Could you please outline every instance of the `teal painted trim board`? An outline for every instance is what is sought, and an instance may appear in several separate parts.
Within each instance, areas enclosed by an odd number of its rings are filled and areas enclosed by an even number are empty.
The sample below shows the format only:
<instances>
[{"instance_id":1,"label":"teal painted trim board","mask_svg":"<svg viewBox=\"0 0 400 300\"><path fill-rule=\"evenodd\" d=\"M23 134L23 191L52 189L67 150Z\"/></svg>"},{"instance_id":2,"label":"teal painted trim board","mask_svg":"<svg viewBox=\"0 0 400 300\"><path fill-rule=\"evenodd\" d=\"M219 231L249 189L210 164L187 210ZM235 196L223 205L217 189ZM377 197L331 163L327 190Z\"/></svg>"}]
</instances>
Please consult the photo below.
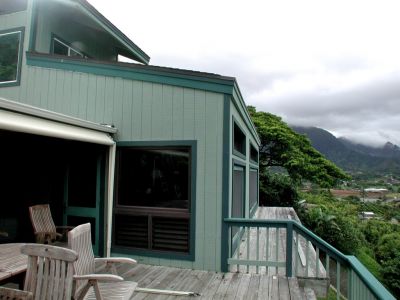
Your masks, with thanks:
<instances>
[{"instance_id":1,"label":"teal painted trim board","mask_svg":"<svg viewBox=\"0 0 400 300\"><path fill-rule=\"evenodd\" d=\"M178 70L159 67L155 67L123 63L104 62L51 55L46 55L28 52L27 55L27 64L32 66L55 69L59 69L105 76L115 77L119 77L127 79L143 81L197 89L223 93L232 93L233 87L233 81L224 77L208 76L199 72L181 72Z\"/></svg>"},{"instance_id":2,"label":"teal painted trim board","mask_svg":"<svg viewBox=\"0 0 400 300\"><path fill-rule=\"evenodd\" d=\"M230 174L231 170L230 168L231 136L230 132L231 126L231 111L230 107L231 99L231 95L224 95L223 125L223 155L222 188L222 220L229 217L229 207ZM229 269L228 261L229 253L229 227L226 222L222 222L221 229L221 271L226 273Z\"/></svg>"},{"instance_id":3,"label":"teal painted trim board","mask_svg":"<svg viewBox=\"0 0 400 300\"><path fill-rule=\"evenodd\" d=\"M242 95L238 84L235 78L233 95L235 100L235 98L237 98L238 102L234 101L234 103L239 112L241 112L243 119L246 120L247 125L250 127L251 131L252 134L259 146L261 143L261 141L259 137L256 129L247 110L247 108ZM239 105L241 106L239 108L238 104Z\"/></svg>"},{"instance_id":4,"label":"teal painted trim board","mask_svg":"<svg viewBox=\"0 0 400 300\"><path fill-rule=\"evenodd\" d=\"M114 245L114 239L112 239L113 243L111 251L114 252L122 251L126 254L134 254L144 256L183 260L195 261L196 229L196 193L197 171L197 140L177 140L173 141L169 140L166 141L122 141L116 142L117 149L118 151L118 147L161 147L186 146L190 147L191 151L191 190L190 217L190 227L189 254L182 254L171 252L170 253L151 250L120 247ZM113 213L113 228L114 226L114 215ZM115 197L114 199L114 208L115 206Z\"/></svg>"}]
</instances>

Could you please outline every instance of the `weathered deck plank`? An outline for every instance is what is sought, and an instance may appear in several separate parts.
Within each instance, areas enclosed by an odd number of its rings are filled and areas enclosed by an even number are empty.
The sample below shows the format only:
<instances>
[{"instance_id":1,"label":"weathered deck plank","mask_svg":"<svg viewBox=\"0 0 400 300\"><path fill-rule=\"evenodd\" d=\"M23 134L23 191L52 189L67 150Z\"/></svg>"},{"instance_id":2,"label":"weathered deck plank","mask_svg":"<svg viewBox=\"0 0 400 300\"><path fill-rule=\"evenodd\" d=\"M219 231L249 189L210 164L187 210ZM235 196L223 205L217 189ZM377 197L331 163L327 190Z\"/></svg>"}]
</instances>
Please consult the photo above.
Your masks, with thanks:
<instances>
[{"instance_id":1,"label":"weathered deck plank","mask_svg":"<svg viewBox=\"0 0 400 300\"><path fill-rule=\"evenodd\" d=\"M195 292L199 294L198 299L213 299L217 300L226 299L252 299L256 300L267 299L281 299L300 300L301 292L295 278L289 278L278 276L270 276L263 274L225 273L211 272L167 267L143 265L139 264L133 268L133 275L126 279L138 282L138 286L142 288L152 288L165 290ZM131 300L155 300L164 300L193 299L193 297L177 296L172 296L160 294L154 294L139 292L135 292Z\"/></svg>"}]
</instances>

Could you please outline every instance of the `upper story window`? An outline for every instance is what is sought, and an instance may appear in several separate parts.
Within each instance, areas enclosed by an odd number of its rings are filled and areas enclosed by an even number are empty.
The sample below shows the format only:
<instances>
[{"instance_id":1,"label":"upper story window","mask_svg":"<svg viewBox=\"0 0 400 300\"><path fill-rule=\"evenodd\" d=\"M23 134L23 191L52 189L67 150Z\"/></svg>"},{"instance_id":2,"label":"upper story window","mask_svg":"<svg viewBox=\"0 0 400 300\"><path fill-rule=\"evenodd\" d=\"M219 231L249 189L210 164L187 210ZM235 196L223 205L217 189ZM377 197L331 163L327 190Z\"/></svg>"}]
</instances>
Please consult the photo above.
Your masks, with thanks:
<instances>
[{"instance_id":1,"label":"upper story window","mask_svg":"<svg viewBox=\"0 0 400 300\"><path fill-rule=\"evenodd\" d=\"M22 50L23 30L15 30L11 31L5 32L0 33L0 85L7 84L18 84L20 75L21 61Z\"/></svg>"},{"instance_id":2,"label":"upper story window","mask_svg":"<svg viewBox=\"0 0 400 300\"><path fill-rule=\"evenodd\" d=\"M78 50L72 47L66 43L55 37L53 39L53 45L52 50L53 54L63 55L67 56L71 56L86 57L85 55Z\"/></svg>"},{"instance_id":3,"label":"upper story window","mask_svg":"<svg viewBox=\"0 0 400 300\"><path fill-rule=\"evenodd\" d=\"M245 156L246 154L246 137L245 135L238 125L234 122L234 131L233 135L234 147L234 152L241 154Z\"/></svg>"}]
</instances>

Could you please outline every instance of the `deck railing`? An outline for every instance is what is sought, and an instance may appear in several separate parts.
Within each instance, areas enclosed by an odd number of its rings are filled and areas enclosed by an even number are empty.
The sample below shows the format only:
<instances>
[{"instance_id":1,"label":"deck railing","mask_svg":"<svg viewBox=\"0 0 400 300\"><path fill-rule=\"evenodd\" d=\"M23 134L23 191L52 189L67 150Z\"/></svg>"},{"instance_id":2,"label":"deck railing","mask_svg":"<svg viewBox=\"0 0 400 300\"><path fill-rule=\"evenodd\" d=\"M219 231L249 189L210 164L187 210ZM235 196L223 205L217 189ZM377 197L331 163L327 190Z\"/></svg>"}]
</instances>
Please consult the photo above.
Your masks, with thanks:
<instances>
[{"instance_id":1,"label":"deck railing","mask_svg":"<svg viewBox=\"0 0 400 300\"><path fill-rule=\"evenodd\" d=\"M250 267L255 268L257 273L264 271L268 273L281 274L290 277L323 278L328 278L336 289L338 300L341 296L350 299L395 299L385 287L353 256L345 255L313 233L298 222L291 220L269 220L229 218L224 220L229 229L230 240L227 264L231 266L236 265L237 271L243 266L248 273ZM230 236L232 232L236 232L234 236Z\"/></svg>"}]
</instances>

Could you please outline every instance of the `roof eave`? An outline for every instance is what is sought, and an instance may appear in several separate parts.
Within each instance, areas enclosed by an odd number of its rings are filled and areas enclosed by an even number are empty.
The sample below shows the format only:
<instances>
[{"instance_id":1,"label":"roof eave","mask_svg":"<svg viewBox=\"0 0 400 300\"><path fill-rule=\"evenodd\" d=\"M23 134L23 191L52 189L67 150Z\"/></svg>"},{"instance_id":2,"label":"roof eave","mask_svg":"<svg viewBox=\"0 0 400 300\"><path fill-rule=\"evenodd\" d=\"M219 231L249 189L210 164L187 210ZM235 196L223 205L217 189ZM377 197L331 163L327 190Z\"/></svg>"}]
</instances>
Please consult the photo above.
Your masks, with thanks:
<instances>
[{"instance_id":1,"label":"roof eave","mask_svg":"<svg viewBox=\"0 0 400 300\"><path fill-rule=\"evenodd\" d=\"M131 51L138 61L144 64L149 64L150 58L143 50L132 41L121 31L105 17L93 6L89 2L85 0L72 0L74 1L82 6L88 13L90 15L98 22L102 25L102 27L108 31L116 37L123 44Z\"/></svg>"}]
</instances>

